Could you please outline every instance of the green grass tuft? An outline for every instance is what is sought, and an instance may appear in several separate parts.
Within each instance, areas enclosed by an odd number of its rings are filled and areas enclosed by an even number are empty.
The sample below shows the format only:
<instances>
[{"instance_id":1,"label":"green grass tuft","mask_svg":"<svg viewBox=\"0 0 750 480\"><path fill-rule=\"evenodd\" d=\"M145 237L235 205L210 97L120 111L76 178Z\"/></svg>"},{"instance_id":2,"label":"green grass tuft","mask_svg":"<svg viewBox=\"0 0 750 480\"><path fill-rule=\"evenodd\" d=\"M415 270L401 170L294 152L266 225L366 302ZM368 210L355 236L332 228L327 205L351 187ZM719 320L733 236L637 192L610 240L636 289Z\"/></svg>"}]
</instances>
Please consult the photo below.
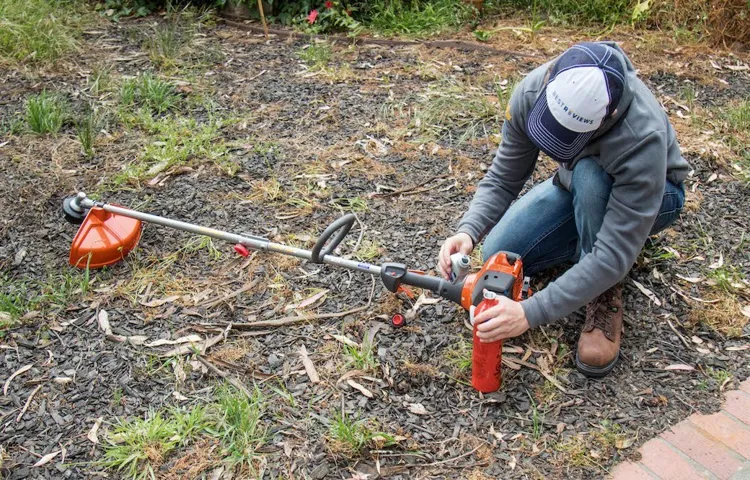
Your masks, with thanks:
<instances>
[{"instance_id":1,"label":"green grass tuft","mask_svg":"<svg viewBox=\"0 0 750 480\"><path fill-rule=\"evenodd\" d=\"M76 127L77 137L81 145L83 154L89 158L94 156L94 146L100 127L100 118L96 109L92 106L88 106L82 119L79 120Z\"/></svg>"},{"instance_id":2,"label":"green grass tuft","mask_svg":"<svg viewBox=\"0 0 750 480\"><path fill-rule=\"evenodd\" d=\"M253 389L251 398L231 387L224 386L217 393L218 424L215 433L219 437L227 455L227 459L231 465L247 467L251 471L255 471L254 463L258 455L257 450L267 442L267 431L261 420L265 410L262 392L257 388Z\"/></svg>"},{"instance_id":3,"label":"green grass tuft","mask_svg":"<svg viewBox=\"0 0 750 480\"><path fill-rule=\"evenodd\" d=\"M330 61L332 56L332 49L330 44L326 42L321 42L319 43L313 43L299 50L297 54L299 58L303 61L314 71L324 69Z\"/></svg>"},{"instance_id":4,"label":"green grass tuft","mask_svg":"<svg viewBox=\"0 0 750 480\"><path fill-rule=\"evenodd\" d=\"M327 441L330 449L335 453L343 455L350 458L358 455L366 445L378 440L382 447L392 445L395 443L393 436L380 432L374 431L370 425L365 420L356 420L349 418L342 409L330 425Z\"/></svg>"},{"instance_id":5,"label":"green grass tuft","mask_svg":"<svg viewBox=\"0 0 750 480\"><path fill-rule=\"evenodd\" d=\"M375 355L376 353L374 346L371 342L364 340L360 346L344 345L345 353L347 357L347 361L354 369L366 371L375 368L379 364Z\"/></svg>"},{"instance_id":6,"label":"green grass tuft","mask_svg":"<svg viewBox=\"0 0 750 480\"><path fill-rule=\"evenodd\" d=\"M120 102L123 106L131 108L140 107L144 108L152 114L162 114L166 112L176 105L178 98L175 92L174 85L147 72L140 75L134 78L128 79L123 82L120 93Z\"/></svg>"},{"instance_id":7,"label":"green grass tuft","mask_svg":"<svg viewBox=\"0 0 750 480\"><path fill-rule=\"evenodd\" d=\"M435 0L428 2L420 2L404 0L376 0L368 3L364 11L367 21L366 26L385 36L400 35L410 37L424 37L439 33L448 29L454 29L464 24L474 13L474 9L462 0Z\"/></svg>"},{"instance_id":8,"label":"green grass tuft","mask_svg":"<svg viewBox=\"0 0 750 480\"><path fill-rule=\"evenodd\" d=\"M51 94L44 90L39 94L28 99L26 107L26 121L30 129L37 134L55 134L59 132L63 125L67 117L67 106L65 102L59 95Z\"/></svg>"},{"instance_id":9,"label":"green grass tuft","mask_svg":"<svg viewBox=\"0 0 750 480\"><path fill-rule=\"evenodd\" d=\"M0 0L0 58L33 62L50 61L77 49L77 38L83 28L91 19L84 2L71 0Z\"/></svg>"}]
</instances>

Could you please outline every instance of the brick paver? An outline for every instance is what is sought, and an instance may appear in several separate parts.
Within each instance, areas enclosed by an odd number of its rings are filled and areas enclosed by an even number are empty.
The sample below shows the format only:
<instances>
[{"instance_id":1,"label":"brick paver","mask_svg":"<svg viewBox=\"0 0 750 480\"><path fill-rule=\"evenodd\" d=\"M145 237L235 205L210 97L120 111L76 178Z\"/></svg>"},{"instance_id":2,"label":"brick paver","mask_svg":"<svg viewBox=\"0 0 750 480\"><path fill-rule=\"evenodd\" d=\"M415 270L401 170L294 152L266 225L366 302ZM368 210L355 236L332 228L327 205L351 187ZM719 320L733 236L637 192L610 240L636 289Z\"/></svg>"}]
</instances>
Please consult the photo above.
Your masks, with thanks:
<instances>
[{"instance_id":1,"label":"brick paver","mask_svg":"<svg viewBox=\"0 0 750 480\"><path fill-rule=\"evenodd\" d=\"M711 415L694 415L665 432L658 438L652 439L640 448L641 460L637 462L627 462L617 465L610 473L610 480L688 480L693 479L750 480L750 378L740 384L740 390L728 392L722 411Z\"/></svg>"}]
</instances>

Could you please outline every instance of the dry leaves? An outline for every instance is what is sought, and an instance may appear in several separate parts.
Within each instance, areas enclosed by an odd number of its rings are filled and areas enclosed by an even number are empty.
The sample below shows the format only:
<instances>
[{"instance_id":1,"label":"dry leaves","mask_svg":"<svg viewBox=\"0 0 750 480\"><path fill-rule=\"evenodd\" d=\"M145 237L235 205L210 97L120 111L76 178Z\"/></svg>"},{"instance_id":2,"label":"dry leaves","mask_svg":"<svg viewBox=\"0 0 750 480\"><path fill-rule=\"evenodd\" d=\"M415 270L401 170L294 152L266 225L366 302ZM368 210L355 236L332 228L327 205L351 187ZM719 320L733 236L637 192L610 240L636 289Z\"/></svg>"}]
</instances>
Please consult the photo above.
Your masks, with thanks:
<instances>
[{"instance_id":1,"label":"dry leaves","mask_svg":"<svg viewBox=\"0 0 750 480\"><path fill-rule=\"evenodd\" d=\"M349 379L348 381L347 379L347 384L359 391L365 396L368 398L373 398L373 393L362 385L357 382L353 380Z\"/></svg>"},{"instance_id":2,"label":"dry leaves","mask_svg":"<svg viewBox=\"0 0 750 480\"><path fill-rule=\"evenodd\" d=\"M94 424L90 430L87 435L88 440L95 444L99 443L98 435L98 431L103 421L103 417L99 417Z\"/></svg>"},{"instance_id":3,"label":"dry leaves","mask_svg":"<svg viewBox=\"0 0 750 480\"><path fill-rule=\"evenodd\" d=\"M665 370L670 371L693 371L696 369L695 368L689 365L683 364L673 364L664 368Z\"/></svg>"},{"instance_id":4,"label":"dry leaves","mask_svg":"<svg viewBox=\"0 0 750 480\"><path fill-rule=\"evenodd\" d=\"M12 380L16 377L22 374L32 368L33 364L29 364L22 367L13 373L6 381L3 388L3 395L6 396L7 394L8 389Z\"/></svg>"},{"instance_id":5,"label":"dry leaves","mask_svg":"<svg viewBox=\"0 0 750 480\"><path fill-rule=\"evenodd\" d=\"M632 283L657 306L661 307L662 304L658 297L650 290L645 287L637 281L631 278Z\"/></svg>"}]
</instances>

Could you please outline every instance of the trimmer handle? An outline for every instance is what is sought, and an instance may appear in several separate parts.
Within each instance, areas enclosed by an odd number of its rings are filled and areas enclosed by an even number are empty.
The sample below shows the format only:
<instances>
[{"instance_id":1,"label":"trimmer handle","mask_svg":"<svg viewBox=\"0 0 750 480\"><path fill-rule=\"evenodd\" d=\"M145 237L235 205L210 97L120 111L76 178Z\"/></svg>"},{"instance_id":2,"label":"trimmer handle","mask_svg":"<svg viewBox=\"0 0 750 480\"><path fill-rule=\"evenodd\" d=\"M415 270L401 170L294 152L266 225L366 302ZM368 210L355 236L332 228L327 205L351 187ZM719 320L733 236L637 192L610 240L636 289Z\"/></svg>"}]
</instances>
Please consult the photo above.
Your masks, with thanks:
<instances>
[{"instance_id":1,"label":"trimmer handle","mask_svg":"<svg viewBox=\"0 0 750 480\"><path fill-rule=\"evenodd\" d=\"M319 237L311 252L311 261L314 263L323 263L323 257L333 252L345 237L351 229L356 219L355 214L347 214L330 224ZM325 247L326 242L335 234L335 238Z\"/></svg>"}]
</instances>

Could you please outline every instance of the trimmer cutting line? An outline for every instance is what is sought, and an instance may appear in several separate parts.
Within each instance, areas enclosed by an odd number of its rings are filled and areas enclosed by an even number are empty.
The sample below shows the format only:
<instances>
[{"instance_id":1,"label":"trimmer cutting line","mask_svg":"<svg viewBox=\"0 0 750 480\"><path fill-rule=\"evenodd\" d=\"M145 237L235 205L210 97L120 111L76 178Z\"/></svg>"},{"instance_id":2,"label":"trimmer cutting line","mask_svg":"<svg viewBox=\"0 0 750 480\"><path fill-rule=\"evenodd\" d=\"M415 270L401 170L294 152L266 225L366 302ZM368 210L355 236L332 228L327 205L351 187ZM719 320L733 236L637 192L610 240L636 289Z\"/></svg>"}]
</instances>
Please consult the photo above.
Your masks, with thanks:
<instances>
[{"instance_id":1,"label":"trimmer cutting line","mask_svg":"<svg viewBox=\"0 0 750 480\"><path fill-rule=\"evenodd\" d=\"M356 220L353 214L346 215L334 221L322 232L311 251L273 242L262 237L237 234L145 213L108 203L90 199L82 192L63 201L63 210L66 220L80 226L72 244L69 258L70 264L79 268L99 268L117 263L136 247L141 235L142 221L226 241L235 244L234 251L246 257L250 250L276 253L293 256L319 264L326 264L380 276L383 284L390 292L398 293L404 284L428 290L469 310L479 305L485 299L484 291L506 296L518 302L531 294L528 276L524 278L521 257L509 252L500 252L492 256L477 273L467 274L470 269L467 257L460 255L452 260L455 280L451 282L442 278L411 271L402 263L385 263L380 266L339 257L332 254L349 232ZM405 324L404 315L395 314L391 324L397 328Z\"/></svg>"}]
</instances>

